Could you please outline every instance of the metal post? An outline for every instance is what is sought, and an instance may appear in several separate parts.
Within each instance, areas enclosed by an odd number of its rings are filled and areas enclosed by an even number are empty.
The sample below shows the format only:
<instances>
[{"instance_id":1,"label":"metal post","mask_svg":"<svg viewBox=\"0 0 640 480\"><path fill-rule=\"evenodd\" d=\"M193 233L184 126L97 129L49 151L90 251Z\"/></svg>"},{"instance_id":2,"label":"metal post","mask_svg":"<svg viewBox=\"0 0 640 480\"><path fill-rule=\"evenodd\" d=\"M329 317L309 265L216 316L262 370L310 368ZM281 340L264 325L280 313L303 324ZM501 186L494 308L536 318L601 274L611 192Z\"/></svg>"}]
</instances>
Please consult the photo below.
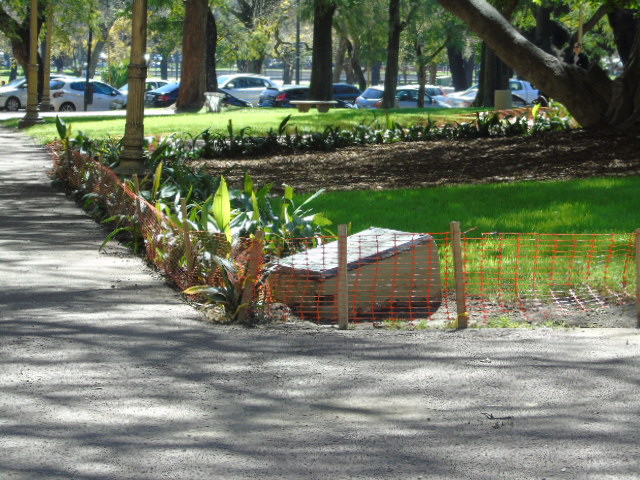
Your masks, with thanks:
<instances>
[{"instance_id":1,"label":"metal post","mask_svg":"<svg viewBox=\"0 0 640 480\"><path fill-rule=\"evenodd\" d=\"M38 71L37 54L38 37L37 24L38 0L31 0L30 24L29 60L27 81L28 83L28 98L25 116L19 122L19 128L25 128L40 123L44 123L44 119L38 115L38 82L37 75Z\"/></svg>"},{"instance_id":2,"label":"metal post","mask_svg":"<svg viewBox=\"0 0 640 480\"><path fill-rule=\"evenodd\" d=\"M92 103L93 96L92 93L92 88L90 82L90 68L92 52L92 28L90 25L89 30L89 35L87 47L87 66L85 74L85 81L84 104L84 111L87 111L88 105Z\"/></svg>"}]
</instances>

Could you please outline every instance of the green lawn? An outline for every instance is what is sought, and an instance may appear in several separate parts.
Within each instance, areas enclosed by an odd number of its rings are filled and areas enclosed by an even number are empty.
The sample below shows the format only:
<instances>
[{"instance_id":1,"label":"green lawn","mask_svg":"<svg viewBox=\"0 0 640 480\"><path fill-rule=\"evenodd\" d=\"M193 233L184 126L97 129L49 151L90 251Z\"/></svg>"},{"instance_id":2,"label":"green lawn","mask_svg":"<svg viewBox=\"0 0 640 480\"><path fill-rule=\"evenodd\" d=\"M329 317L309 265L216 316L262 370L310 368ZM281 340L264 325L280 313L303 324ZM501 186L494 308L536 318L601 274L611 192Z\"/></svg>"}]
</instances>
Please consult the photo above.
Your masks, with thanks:
<instances>
[{"instance_id":1,"label":"green lawn","mask_svg":"<svg viewBox=\"0 0 640 480\"><path fill-rule=\"evenodd\" d=\"M460 221L463 230L475 229L477 233L499 232L506 233L617 233L632 232L640 226L637 206L640 202L640 177L609 177L578 180L546 182L524 182L504 184L473 185L379 191L328 192L316 199L313 204L315 210L323 212L336 223L351 223L354 233L373 226L395 229L410 232L449 232L451 221Z\"/></svg>"},{"instance_id":2,"label":"green lawn","mask_svg":"<svg viewBox=\"0 0 640 480\"><path fill-rule=\"evenodd\" d=\"M297 128L302 131L321 131L330 126L335 127L352 128L358 125L379 122L382 126L393 120L403 125L426 123L429 118L437 122L455 121L474 113L475 109L430 109L426 110L412 109L391 110L387 112L371 110L345 109L334 109L327 113L300 113L293 109L229 109L219 113L180 114L173 115L147 116L144 121L145 135L149 136L170 134L176 132L188 133L194 136L208 129L227 134L228 125L231 120L235 132L249 126L248 134L258 135L272 129L276 130L286 116L291 115L289 123L290 128ZM92 138L119 137L124 135L125 117L99 116L65 117L65 121L72 126L74 132L82 131ZM54 118L46 118L46 124L32 126L27 133L42 143L47 143L57 138ZM10 127L17 127L20 119L15 119L1 122Z\"/></svg>"},{"instance_id":3,"label":"green lawn","mask_svg":"<svg viewBox=\"0 0 640 480\"><path fill-rule=\"evenodd\" d=\"M332 192L319 197L314 203L314 210L323 212L336 223L351 223L354 232L375 226L414 232L447 232L451 221L460 221L464 230L474 229L479 232L589 233L631 232L640 227L637 210L640 199L640 177L610 178L549 182L531 182L504 184L442 187L412 190ZM236 132L250 124L252 133L257 134L276 128L287 115L291 115L290 126L305 130L322 130L330 125L348 127L363 123L395 121L405 125L433 120L442 121L456 121L476 111L471 109L393 110L389 112L337 109L325 114L301 113L291 109L230 109L217 114L209 113L151 116L145 117L145 134L155 135L183 132L195 135L207 129L226 133L230 120ZM96 117L65 118L75 132L82 131L95 139L124 134L125 117ZM33 126L27 132L43 144L57 138L54 118L47 118L46 124ZM19 120L4 121L7 126L16 126Z\"/></svg>"}]
</instances>

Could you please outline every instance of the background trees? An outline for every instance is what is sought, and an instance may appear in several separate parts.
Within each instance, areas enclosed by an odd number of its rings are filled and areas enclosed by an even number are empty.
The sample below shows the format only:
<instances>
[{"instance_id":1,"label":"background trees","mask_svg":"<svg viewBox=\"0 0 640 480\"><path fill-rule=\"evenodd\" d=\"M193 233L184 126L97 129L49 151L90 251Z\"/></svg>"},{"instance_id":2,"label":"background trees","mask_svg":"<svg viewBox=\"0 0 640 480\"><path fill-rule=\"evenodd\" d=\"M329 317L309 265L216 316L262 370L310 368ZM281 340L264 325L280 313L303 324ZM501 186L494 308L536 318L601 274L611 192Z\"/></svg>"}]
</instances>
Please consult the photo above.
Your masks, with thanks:
<instances>
[{"instance_id":1,"label":"background trees","mask_svg":"<svg viewBox=\"0 0 640 480\"><path fill-rule=\"evenodd\" d=\"M435 82L436 65L449 64L453 86L459 90L470 86L476 66L481 63L479 105L492 105L494 89L506 88L506 80L515 73L531 81L546 94L564 103L582 124L637 127L640 107L638 88L638 1L615 0L563 2L556 0L463 0L454 2L442 0L163 0L152 0L149 5L149 49L152 63L159 61L161 76L167 77L169 61L180 62L183 86L179 108L197 108L204 91L215 88L216 67L259 73L272 60L283 68L285 82L292 82L297 51L313 58L309 66L303 57L302 66L311 69L311 96L320 99L331 98L331 83L345 80L362 88L381 82L381 67L385 65L386 105L391 105L396 82L407 80L404 74L410 65L421 85ZM98 64L126 61L127 31L132 0L57 0L53 5L56 22L52 51L56 65L78 74L85 68L88 31L93 32L93 58L87 68L92 76ZM22 67L27 65L29 0L4 0L0 5L0 35ZM585 42L593 67L586 72L572 65L571 46L578 38ZM44 24L46 0L40 0L39 25ZM301 37L299 45L296 36L299 18Z\"/></svg>"},{"instance_id":2,"label":"background trees","mask_svg":"<svg viewBox=\"0 0 640 480\"><path fill-rule=\"evenodd\" d=\"M542 49L529 40L492 6L484 0L462 0L451 2L441 0L442 5L469 25L501 59L550 96L562 102L583 126L618 127L637 131L640 127L640 37L637 33L639 25L636 10L623 8L632 6L634 2L617 2L616 6L610 5L610 26L614 33L614 39L617 50L629 52L626 62L621 55L623 66L621 74L612 80L599 64L592 64L588 71L570 63ZM615 34L625 23L625 34ZM627 22L617 22L618 18L628 18ZM628 33L629 28L634 35Z\"/></svg>"}]
</instances>

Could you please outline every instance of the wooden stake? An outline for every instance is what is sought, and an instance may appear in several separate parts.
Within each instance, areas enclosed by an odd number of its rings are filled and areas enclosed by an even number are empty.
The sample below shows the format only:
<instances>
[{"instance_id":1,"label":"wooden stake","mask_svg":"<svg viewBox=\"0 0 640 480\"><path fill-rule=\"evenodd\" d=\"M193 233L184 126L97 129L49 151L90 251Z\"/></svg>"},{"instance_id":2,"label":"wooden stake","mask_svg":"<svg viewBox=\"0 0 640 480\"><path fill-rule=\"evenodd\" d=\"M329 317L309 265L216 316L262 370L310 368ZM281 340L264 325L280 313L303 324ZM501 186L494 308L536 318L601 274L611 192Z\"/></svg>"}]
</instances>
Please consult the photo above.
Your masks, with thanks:
<instances>
[{"instance_id":1,"label":"wooden stake","mask_svg":"<svg viewBox=\"0 0 640 480\"><path fill-rule=\"evenodd\" d=\"M635 243L636 265L636 300L637 322L637 328L640 328L640 229L636 229Z\"/></svg>"},{"instance_id":2,"label":"wooden stake","mask_svg":"<svg viewBox=\"0 0 640 480\"><path fill-rule=\"evenodd\" d=\"M348 286L348 268L347 253L348 225L342 223L338 228L338 232L339 236L338 241L338 286L339 284L337 299L339 329L344 330L348 328L349 316L348 297L349 299Z\"/></svg>"},{"instance_id":3,"label":"wooden stake","mask_svg":"<svg viewBox=\"0 0 640 480\"><path fill-rule=\"evenodd\" d=\"M188 216L186 204L186 200L182 197L181 203L183 235L184 239L185 253L188 271L189 275L193 272L194 266L193 249L191 241L190 232L190 225L188 221Z\"/></svg>"},{"instance_id":4,"label":"wooden stake","mask_svg":"<svg viewBox=\"0 0 640 480\"><path fill-rule=\"evenodd\" d=\"M256 233L251 245L243 290L241 298L241 304L243 306L238 315L238 319L239 323L244 323L247 321L250 310L249 306L253 298L254 290L257 279L257 275L261 262L264 239L264 231L258 230Z\"/></svg>"},{"instance_id":5,"label":"wooden stake","mask_svg":"<svg viewBox=\"0 0 640 480\"><path fill-rule=\"evenodd\" d=\"M466 300L465 279L460 226L460 222L451 222L452 244L454 263L455 280L456 288L456 303L457 317L456 328L462 329L467 328L469 315L467 311Z\"/></svg>"}]
</instances>

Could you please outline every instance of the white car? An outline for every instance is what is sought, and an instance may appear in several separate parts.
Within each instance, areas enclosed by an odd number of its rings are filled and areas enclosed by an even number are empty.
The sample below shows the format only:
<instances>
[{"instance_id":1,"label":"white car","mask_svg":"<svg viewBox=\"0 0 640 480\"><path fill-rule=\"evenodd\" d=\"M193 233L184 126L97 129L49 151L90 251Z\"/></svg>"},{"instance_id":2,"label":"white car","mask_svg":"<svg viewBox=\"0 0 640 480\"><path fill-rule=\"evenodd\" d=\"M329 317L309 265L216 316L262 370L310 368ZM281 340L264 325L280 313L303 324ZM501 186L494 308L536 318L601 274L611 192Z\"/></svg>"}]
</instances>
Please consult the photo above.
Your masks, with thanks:
<instances>
[{"instance_id":1,"label":"white car","mask_svg":"<svg viewBox=\"0 0 640 480\"><path fill-rule=\"evenodd\" d=\"M26 78L19 78L0 88L0 108L9 111L17 111L22 108L25 108L28 102L28 87ZM54 79L61 77L61 75L55 75L51 75L51 81L50 86L52 84Z\"/></svg>"},{"instance_id":2,"label":"white car","mask_svg":"<svg viewBox=\"0 0 640 480\"><path fill-rule=\"evenodd\" d=\"M265 89L278 86L275 82L268 77L251 74L236 74L232 75L220 75L218 78L218 87L228 92L232 95L241 99L249 102L254 106L258 105L260 95Z\"/></svg>"},{"instance_id":3,"label":"white car","mask_svg":"<svg viewBox=\"0 0 640 480\"><path fill-rule=\"evenodd\" d=\"M531 83L523 80L513 78L509 81L512 94L512 101L514 106L527 105L533 103L539 96L539 90L535 89ZM478 89L477 84L464 91L452 93L448 94L448 103L453 107L468 107L473 103L476 97Z\"/></svg>"},{"instance_id":4,"label":"white car","mask_svg":"<svg viewBox=\"0 0 640 480\"><path fill-rule=\"evenodd\" d=\"M355 106L360 109L374 109L381 108L384 89L382 86L373 86L365 90L355 101ZM418 99L419 91L417 86L403 86L396 89L396 97L397 103L396 108L418 108ZM426 93L425 95L425 108L451 108L448 104L440 101Z\"/></svg>"},{"instance_id":5,"label":"white car","mask_svg":"<svg viewBox=\"0 0 640 480\"><path fill-rule=\"evenodd\" d=\"M55 111L84 111L85 97L86 79L77 77L62 77L51 80L51 104ZM91 80L89 82L93 91L92 102L86 106L88 111L101 111L118 109L122 109L127 101L127 97L113 87L103 82Z\"/></svg>"},{"instance_id":6,"label":"white car","mask_svg":"<svg viewBox=\"0 0 640 480\"><path fill-rule=\"evenodd\" d=\"M425 85L425 93L431 97L442 103L448 104L448 96L444 89L440 86L434 85ZM403 87L397 87L400 88L413 88L418 89L420 85L416 84L412 84L410 85L406 85Z\"/></svg>"}]
</instances>

